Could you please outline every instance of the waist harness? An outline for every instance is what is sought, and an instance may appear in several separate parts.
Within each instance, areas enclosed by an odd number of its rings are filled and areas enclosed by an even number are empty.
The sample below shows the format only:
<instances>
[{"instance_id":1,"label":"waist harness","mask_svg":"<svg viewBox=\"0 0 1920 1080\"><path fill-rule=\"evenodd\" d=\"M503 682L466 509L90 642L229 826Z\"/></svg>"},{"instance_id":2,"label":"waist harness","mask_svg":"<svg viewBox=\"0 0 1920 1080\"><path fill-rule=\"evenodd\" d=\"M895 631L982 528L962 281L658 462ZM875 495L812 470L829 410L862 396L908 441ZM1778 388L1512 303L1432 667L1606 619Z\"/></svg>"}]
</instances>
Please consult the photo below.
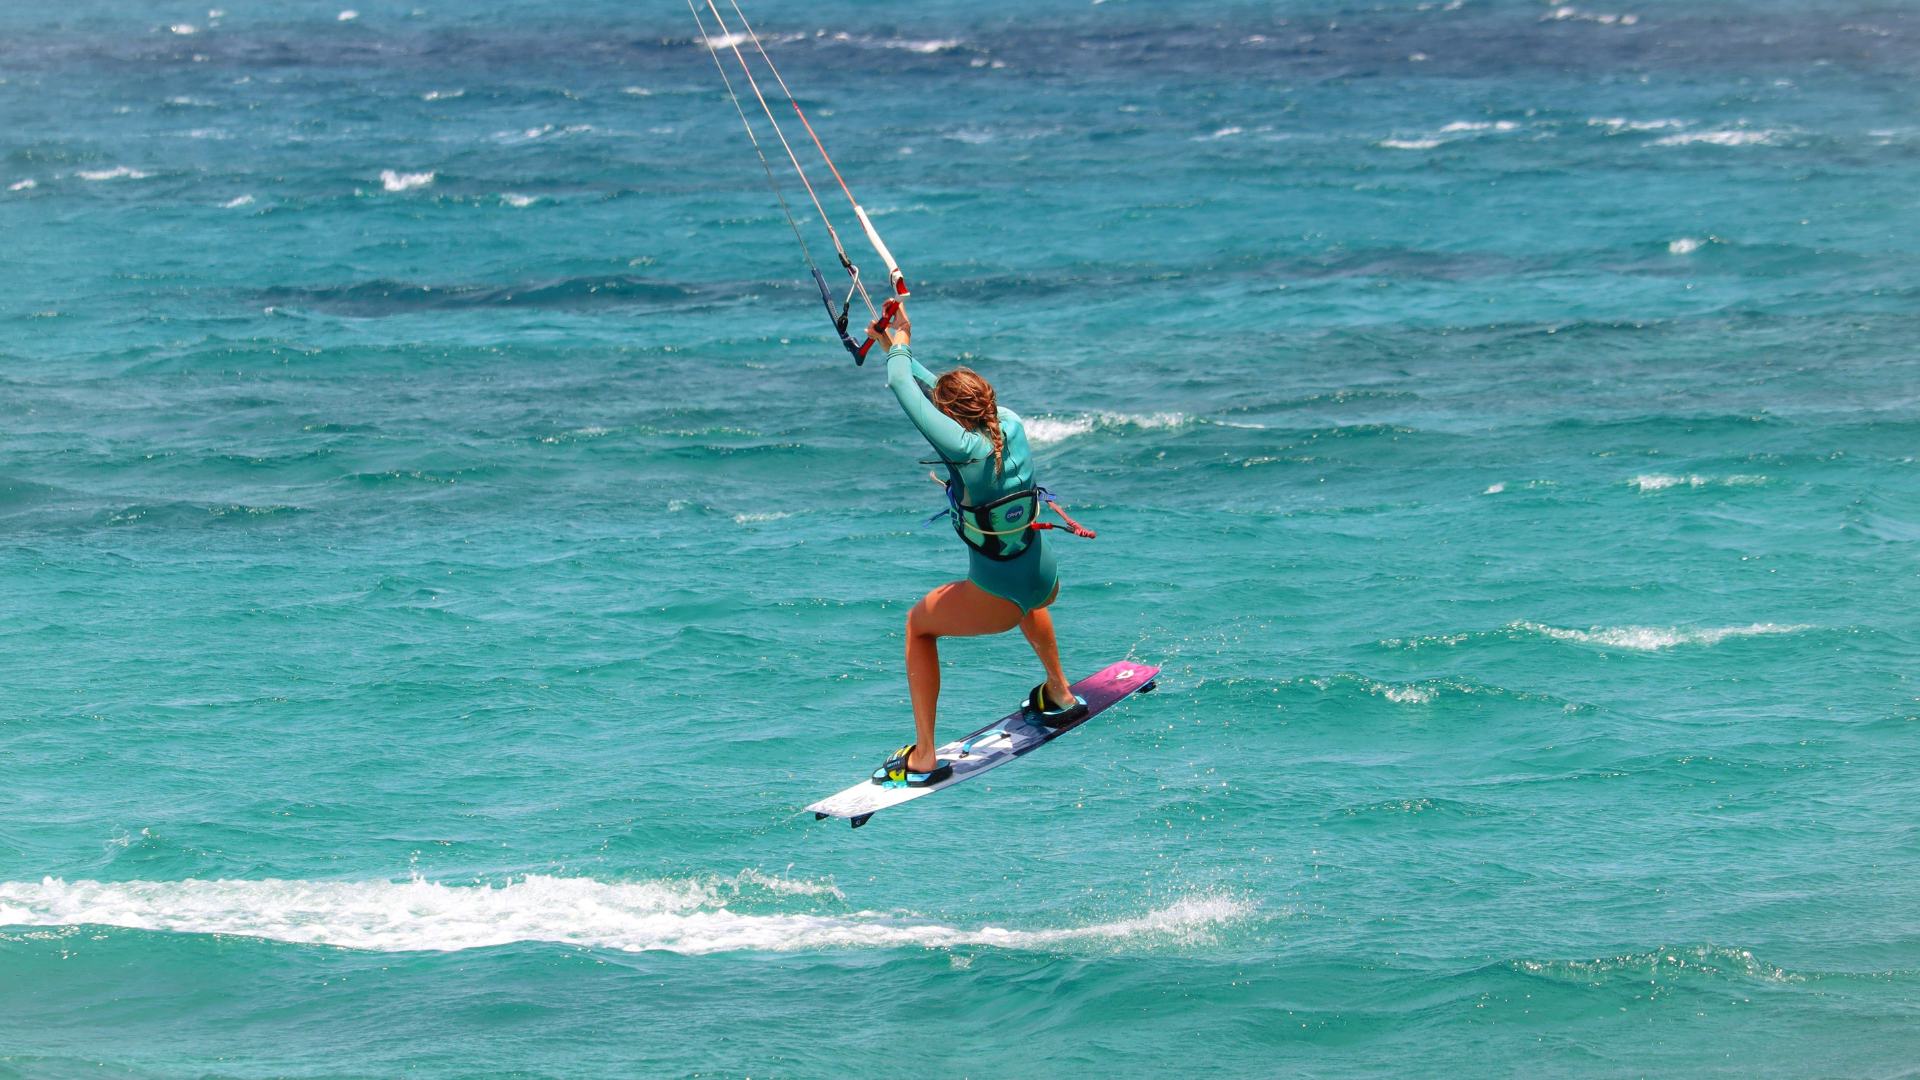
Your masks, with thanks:
<instances>
[{"instance_id":1,"label":"waist harness","mask_svg":"<svg viewBox=\"0 0 1920 1080\"><path fill-rule=\"evenodd\" d=\"M949 506L928 519L928 525L944 516L950 518L956 533L970 549L996 561L1007 561L1017 558L1031 545L1034 533L1039 530L1064 529L1081 538L1094 539L1097 535L1069 517L1048 489L1035 485L980 505L966 504L961 484L955 479L943 480L930 472L929 478L944 487ZM1039 520L1039 509L1042 502L1053 510L1065 524L1056 524Z\"/></svg>"}]
</instances>

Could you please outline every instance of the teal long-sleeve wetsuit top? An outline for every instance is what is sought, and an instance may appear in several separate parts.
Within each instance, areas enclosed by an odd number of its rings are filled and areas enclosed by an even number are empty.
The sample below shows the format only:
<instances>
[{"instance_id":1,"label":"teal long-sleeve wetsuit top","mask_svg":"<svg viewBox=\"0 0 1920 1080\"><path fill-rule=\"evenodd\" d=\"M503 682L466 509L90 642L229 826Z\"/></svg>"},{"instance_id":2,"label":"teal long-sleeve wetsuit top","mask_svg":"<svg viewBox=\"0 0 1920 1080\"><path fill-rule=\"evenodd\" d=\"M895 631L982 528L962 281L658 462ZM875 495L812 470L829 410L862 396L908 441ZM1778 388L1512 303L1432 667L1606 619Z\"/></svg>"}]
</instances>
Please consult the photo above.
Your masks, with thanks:
<instances>
[{"instance_id":1,"label":"teal long-sleeve wetsuit top","mask_svg":"<svg viewBox=\"0 0 1920 1080\"><path fill-rule=\"evenodd\" d=\"M970 431L941 411L928 396L936 381L932 373L914 360L907 346L896 346L888 350L887 383L908 416L944 462L950 478L959 481L964 503L982 505L1033 486L1032 459L1022 419L1010 409L997 408L1004 443L1001 468L996 472L991 441L983 432ZM1035 531L1027 548L1011 560L995 560L969 547L969 580L981 589L1018 605L1024 615L1050 601L1058 584L1057 567L1045 533Z\"/></svg>"}]
</instances>

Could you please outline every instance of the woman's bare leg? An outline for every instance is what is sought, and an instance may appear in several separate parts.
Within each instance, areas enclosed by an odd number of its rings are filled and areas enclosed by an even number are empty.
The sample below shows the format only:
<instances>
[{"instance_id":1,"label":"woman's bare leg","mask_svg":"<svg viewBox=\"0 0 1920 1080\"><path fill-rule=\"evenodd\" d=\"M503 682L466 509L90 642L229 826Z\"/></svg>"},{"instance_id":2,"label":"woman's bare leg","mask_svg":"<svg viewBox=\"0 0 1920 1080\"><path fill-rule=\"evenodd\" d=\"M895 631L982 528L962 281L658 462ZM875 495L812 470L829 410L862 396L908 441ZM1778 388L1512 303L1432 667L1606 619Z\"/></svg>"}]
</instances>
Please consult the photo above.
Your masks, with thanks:
<instances>
[{"instance_id":1,"label":"woman's bare leg","mask_svg":"<svg viewBox=\"0 0 1920 1080\"><path fill-rule=\"evenodd\" d=\"M1074 700L1070 684L1065 676L1060 663L1052 618L1045 605L1026 614L1020 623L1020 628L1046 671L1046 695L1053 704L1067 704Z\"/></svg>"},{"instance_id":2,"label":"woman's bare leg","mask_svg":"<svg viewBox=\"0 0 1920 1080\"><path fill-rule=\"evenodd\" d=\"M1020 608L1011 602L988 593L968 581L954 581L931 591L909 611L906 624L906 662L916 730L916 743L906 762L910 771L927 772L937 766L934 737L940 678L937 638L948 636L978 636L1005 632L1022 623Z\"/></svg>"}]
</instances>

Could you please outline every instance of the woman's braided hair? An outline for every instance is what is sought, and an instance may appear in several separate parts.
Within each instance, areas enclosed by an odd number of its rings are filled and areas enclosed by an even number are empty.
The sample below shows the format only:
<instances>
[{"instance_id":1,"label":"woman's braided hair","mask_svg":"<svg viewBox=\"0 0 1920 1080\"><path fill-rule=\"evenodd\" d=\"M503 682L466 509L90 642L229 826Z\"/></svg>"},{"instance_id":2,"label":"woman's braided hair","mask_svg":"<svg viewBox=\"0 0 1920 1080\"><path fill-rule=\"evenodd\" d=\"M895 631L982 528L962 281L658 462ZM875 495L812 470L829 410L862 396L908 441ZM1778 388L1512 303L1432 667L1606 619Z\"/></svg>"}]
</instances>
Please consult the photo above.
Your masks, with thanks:
<instances>
[{"instance_id":1,"label":"woman's braided hair","mask_svg":"<svg viewBox=\"0 0 1920 1080\"><path fill-rule=\"evenodd\" d=\"M1004 437L1001 430L994 390L985 379L969 368L959 367L939 375L931 397L937 408L969 430L983 430L992 444L996 476L1003 471Z\"/></svg>"}]
</instances>

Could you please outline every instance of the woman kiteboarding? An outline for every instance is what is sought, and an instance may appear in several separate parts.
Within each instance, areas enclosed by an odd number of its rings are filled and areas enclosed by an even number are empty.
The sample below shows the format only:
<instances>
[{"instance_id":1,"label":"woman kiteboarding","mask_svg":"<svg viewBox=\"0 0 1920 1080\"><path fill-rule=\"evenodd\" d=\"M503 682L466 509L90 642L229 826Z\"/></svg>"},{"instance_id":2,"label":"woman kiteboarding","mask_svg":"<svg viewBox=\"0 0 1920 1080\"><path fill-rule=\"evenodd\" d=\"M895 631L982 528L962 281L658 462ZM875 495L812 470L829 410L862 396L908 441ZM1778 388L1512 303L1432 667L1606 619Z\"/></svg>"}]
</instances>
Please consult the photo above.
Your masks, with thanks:
<instances>
[{"instance_id":1,"label":"woman kiteboarding","mask_svg":"<svg viewBox=\"0 0 1920 1080\"><path fill-rule=\"evenodd\" d=\"M908 416L935 451L935 464L945 466L949 515L969 554L968 577L933 588L910 610L906 622L906 659L916 741L901 747L873 776L875 782L917 787L937 784L952 774L952 764L935 759L935 727L940 681L938 638L998 634L1019 627L1046 672L1046 679L1029 693L1027 708L1043 725L1068 724L1086 714L1087 704L1075 697L1061 668L1050 607L1059 590L1055 559L1043 531L1056 526L1036 521L1041 502L1052 503L1049 493L1035 485L1027 435L1021 416L997 404L993 387L976 372L961 366L936 377L914 359L909 348L911 331L903 305L889 304L891 316L869 324L868 334L887 348L887 382ZM1080 535L1091 535L1068 519L1068 528Z\"/></svg>"},{"instance_id":2,"label":"woman kiteboarding","mask_svg":"<svg viewBox=\"0 0 1920 1080\"><path fill-rule=\"evenodd\" d=\"M907 279L736 1L726 0L736 22L731 23L713 0L687 0L690 12L749 139L841 345L860 366L876 342L888 350L888 385L937 454L932 464L944 466L948 516L969 552L968 576L929 591L908 614L906 660L917 735L859 784L809 806L818 819L840 816L859 828L878 810L929 793L927 789L975 776L1026 753L1134 692L1151 690L1159 667L1126 659L1071 685L1061 669L1049 607L1058 594L1058 578L1044 531L1061 528L1086 539L1095 535L1072 520L1046 490L1035 485L1025 426L1018 414L998 406L991 384L964 366L936 378L910 355L910 329L902 305L910 294ZM967 737L942 761L934 740L939 683L938 638L1002 633L1019 626L1047 673L1020 713ZM769 87L785 100L852 210L855 221L887 271L885 291L877 305L764 91ZM806 235L721 57L730 53L777 146L789 163L847 280L845 293L836 291L809 250ZM863 342L848 332L856 301L873 317ZM1042 504L1052 509L1064 523L1037 521ZM701 5L720 33L710 35ZM758 58L759 73L742 44Z\"/></svg>"}]
</instances>

